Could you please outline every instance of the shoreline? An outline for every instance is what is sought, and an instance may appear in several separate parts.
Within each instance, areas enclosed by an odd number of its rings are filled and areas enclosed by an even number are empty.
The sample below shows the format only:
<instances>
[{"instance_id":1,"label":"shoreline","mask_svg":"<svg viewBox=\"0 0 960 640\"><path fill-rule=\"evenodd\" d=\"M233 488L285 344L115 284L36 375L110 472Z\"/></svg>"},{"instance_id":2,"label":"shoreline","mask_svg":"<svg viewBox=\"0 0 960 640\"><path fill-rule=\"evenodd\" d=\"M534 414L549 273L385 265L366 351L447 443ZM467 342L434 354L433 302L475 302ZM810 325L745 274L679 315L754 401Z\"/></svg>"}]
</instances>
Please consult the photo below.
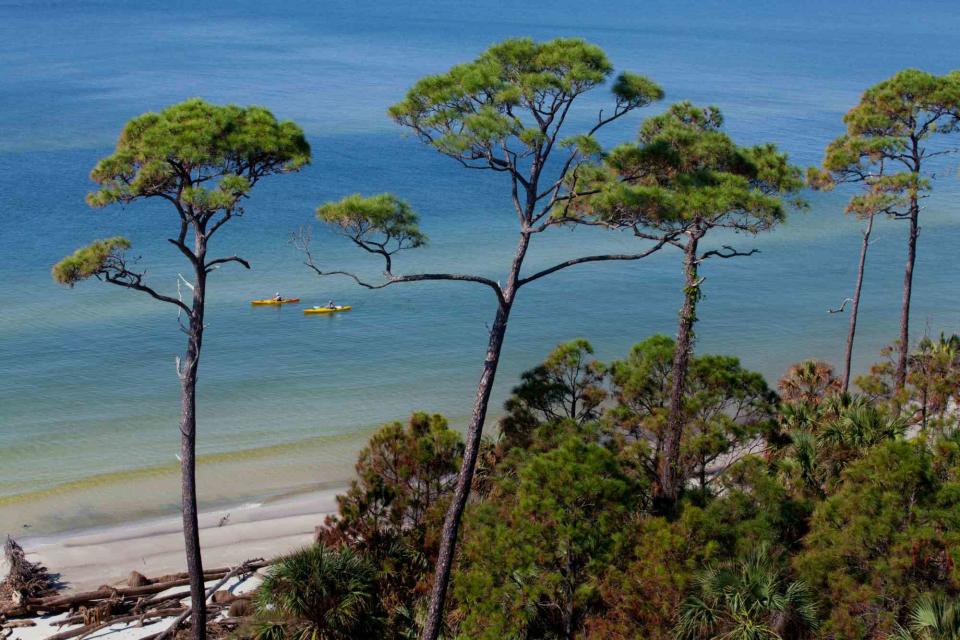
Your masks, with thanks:
<instances>
[{"instance_id":1,"label":"shoreline","mask_svg":"<svg viewBox=\"0 0 960 640\"><path fill-rule=\"evenodd\" d=\"M31 561L42 563L64 583L64 593L124 582L130 572L135 570L149 577L185 571L184 549L179 515L152 518L40 536L26 536L18 540ZM254 557L273 558L313 542L314 528L322 523L326 515L337 512L336 495L343 492L344 486L265 498L262 502L248 502L202 512L199 517L201 543L205 567L235 564Z\"/></svg>"},{"instance_id":2,"label":"shoreline","mask_svg":"<svg viewBox=\"0 0 960 640\"><path fill-rule=\"evenodd\" d=\"M132 469L126 472L100 474L67 484L23 494L0 497L0 534L8 534L17 539L55 538L82 530L86 531L122 526L126 524L179 516L180 488L179 465L169 465ZM357 455L369 436L368 429L346 435L322 436L298 442L201 457L197 464L198 496L202 511L225 511L249 504L268 504L288 497L347 486L353 478Z\"/></svg>"},{"instance_id":3,"label":"shoreline","mask_svg":"<svg viewBox=\"0 0 960 640\"><path fill-rule=\"evenodd\" d=\"M77 531L116 526L179 514L180 492L179 465L175 462L120 471L95 474L62 484L37 488L28 492L0 496L0 536L8 534L19 540L53 536ZM354 477L357 456L381 424L376 424L341 433L323 434L299 440L198 456L197 477L198 497L202 510L222 510L250 503L265 503L304 493L346 487ZM450 419L451 426L462 432L466 425L466 419ZM397 419L404 423L406 416Z\"/></svg>"}]
</instances>

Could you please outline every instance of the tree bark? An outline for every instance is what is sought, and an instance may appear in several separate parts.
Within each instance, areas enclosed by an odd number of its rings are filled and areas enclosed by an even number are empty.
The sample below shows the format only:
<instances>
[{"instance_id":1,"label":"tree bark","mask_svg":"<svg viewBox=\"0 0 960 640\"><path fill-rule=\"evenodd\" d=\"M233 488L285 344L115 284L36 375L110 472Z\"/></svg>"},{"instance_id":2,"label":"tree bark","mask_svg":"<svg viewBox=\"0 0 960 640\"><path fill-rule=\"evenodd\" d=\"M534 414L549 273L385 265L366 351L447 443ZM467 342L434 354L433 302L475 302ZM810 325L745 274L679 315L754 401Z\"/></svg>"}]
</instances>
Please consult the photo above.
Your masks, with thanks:
<instances>
[{"instance_id":1,"label":"tree bark","mask_svg":"<svg viewBox=\"0 0 960 640\"><path fill-rule=\"evenodd\" d=\"M190 580L192 639L197 640L206 640L206 608L203 570L199 534L196 482L196 389L204 326L206 272L204 263L205 243L198 231L197 244L197 262L194 281L192 311L188 327L188 342L180 374L182 387L181 444L181 506L187 568Z\"/></svg>"},{"instance_id":2,"label":"tree bark","mask_svg":"<svg viewBox=\"0 0 960 640\"><path fill-rule=\"evenodd\" d=\"M918 196L914 193L911 197L909 218L910 228L908 243L908 252L904 275L903 294L900 322L899 345L899 352L895 379L896 391L902 390L906 382L907 366L910 345L909 340L909 322L913 274L916 256L916 249L919 232L918 218L919 214Z\"/></svg>"},{"instance_id":3,"label":"tree bark","mask_svg":"<svg viewBox=\"0 0 960 640\"><path fill-rule=\"evenodd\" d=\"M851 313L844 357L844 371L842 385L842 392L846 393L849 387L851 372L852 355L858 317L858 313L867 254L874 221L874 215L870 215L863 236L856 282L851 307Z\"/></svg>"},{"instance_id":4,"label":"tree bark","mask_svg":"<svg viewBox=\"0 0 960 640\"><path fill-rule=\"evenodd\" d=\"M501 304L498 308L493 327L490 331L488 346L476 395L472 416L468 428L463 461L451 504L448 509L443 526L428 616L422 635L422 640L437 640L442 629L443 613L461 518L469 495L480 445L483 425L506 331L511 304Z\"/></svg>"},{"instance_id":5,"label":"tree bark","mask_svg":"<svg viewBox=\"0 0 960 640\"><path fill-rule=\"evenodd\" d=\"M684 300L679 313L677 334L672 369L672 384L666 437L658 469L660 491L655 501L657 510L663 513L670 513L675 506L682 488L683 479L680 467L680 447L684 425L683 414L683 399L693 340L693 326L696 320L696 305L699 298L698 261L698 243L701 236L698 231L693 231L684 249L685 254L684 263L685 280L684 287Z\"/></svg>"},{"instance_id":6,"label":"tree bark","mask_svg":"<svg viewBox=\"0 0 960 640\"><path fill-rule=\"evenodd\" d=\"M472 484L486 414L512 306L517 289L520 271L529 242L529 235L522 232L503 297L498 302L498 308L493 325L490 330L487 350L479 383L477 389L472 416L468 427L463 460L452 500L446 514L442 531L428 614L421 636L421 640L437 640L443 628L445 601L455 554L459 527Z\"/></svg>"}]
</instances>

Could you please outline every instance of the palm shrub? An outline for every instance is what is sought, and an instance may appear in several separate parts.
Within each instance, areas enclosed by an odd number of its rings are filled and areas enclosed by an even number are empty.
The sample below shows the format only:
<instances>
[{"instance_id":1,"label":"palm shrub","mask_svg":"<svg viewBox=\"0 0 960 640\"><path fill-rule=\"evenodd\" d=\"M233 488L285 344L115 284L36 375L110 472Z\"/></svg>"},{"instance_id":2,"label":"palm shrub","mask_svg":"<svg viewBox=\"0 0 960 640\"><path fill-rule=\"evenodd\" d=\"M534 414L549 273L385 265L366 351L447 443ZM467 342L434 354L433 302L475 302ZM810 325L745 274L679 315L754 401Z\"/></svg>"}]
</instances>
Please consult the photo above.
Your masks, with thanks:
<instances>
[{"instance_id":1,"label":"palm shrub","mask_svg":"<svg viewBox=\"0 0 960 640\"><path fill-rule=\"evenodd\" d=\"M823 399L840 390L841 382L834 374L833 366L825 362L816 360L805 360L791 366L778 383L780 395L784 402L789 403L803 402L817 404Z\"/></svg>"},{"instance_id":2,"label":"palm shrub","mask_svg":"<svg viewBox=\"0 0 960 640\"><path fill-rule=\"evenodd\" d=\"M814 405L802 404L796 405L784 404L785 408L809 407L809 411L784 412L784 417L791 419L781 421L782 438L787 444L779 448L778 467L785 485L818 499L826 497L840 480L842 472L848 465L865 455L871 448L884 442L902 437L907 430L908 422L894 413L885 404L872 402L865 395L835 394Z\"/></svg>"},{"instance_id":3,"label":"palm shrub","mask_svg":"<svg viewBox=\"0 0 960 640\"><path fill-rule=\"evenodd\" d=\"M766 547L762 546L745 558L738 561L714 566L700 573L695 580L695 588L681 606L674 634L680 640L696 640L718 638L733 640L784 640L803 637L818 627L818 609L813 595L804 581L787 581L771 559Z\"/></svg>"},{"instance_id":4,"label":"palm shrub","mask_svg":"<svg viewBox=\"0 0 960 640\"><path fill-rule=\"evenodd\" d=\"M960 599L949 599L941 595L935 597L925 595L920 597L914 605L909 617L909 621L906 627L898 626L893 637L896 640L960 640Z\"/></svg>"},{"instance_id":5,"label":"palm shrub","mask_svg":"<svg viewBox=\"0 0 960 640\"><path fill-rule=\"evenodd\" d=\"M257 593L256 606L259 622L255 636L259 640L341 640L380 637L380 622L377 613L377 597L375 585L375 569L367 560L346 547L330 547L314 545L285 556L272 566Z\"/></svg>"}]
</instances>

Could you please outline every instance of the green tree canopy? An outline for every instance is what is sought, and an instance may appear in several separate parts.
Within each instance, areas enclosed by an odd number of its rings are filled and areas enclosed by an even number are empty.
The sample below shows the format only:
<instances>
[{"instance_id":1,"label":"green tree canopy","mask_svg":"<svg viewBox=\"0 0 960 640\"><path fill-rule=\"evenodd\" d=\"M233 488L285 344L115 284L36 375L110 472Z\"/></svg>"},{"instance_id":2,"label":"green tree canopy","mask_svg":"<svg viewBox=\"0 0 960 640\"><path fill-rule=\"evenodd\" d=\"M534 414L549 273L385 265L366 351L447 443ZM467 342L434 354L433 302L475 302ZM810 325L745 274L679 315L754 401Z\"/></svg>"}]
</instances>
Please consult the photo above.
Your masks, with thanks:
<instances>
[{"instance_id":1,"label":"green tree canopy","mask_svg":"<svg viewBox=\"0 0 960 640\"><path fill-rule=\"evenodd\" d=\"M684 479L697 478L703 493L726 465L718 462L725 456L758 437L773 419L776 397L760 374L744 369L737 358L717 355L704 355L691 359L686 392L683 401L683 432L681 440L681 459ZM614 362L609 366L616 404L606 415L616 437L636 444L646 471L655 479L665 436L666 415L670 400L675 342L667 336L655 335L634 346L626 359Z\"/></svg>"},{"instance_id":2,"label":"green tree canopy","mask_svg":"<svg viewBox=\"0 0 960 640\"><path fill-rule=\"evenodd\" d=\"M515 446L528 447L534 431L544 423L565 420L572 420L580 424L598 417L600 407L607 395L603 385L605 374L602 364L592 358L594 348L587 340L580 338L559 345L550 353L542 364L521 374L521 383L512 390L511 396L505 403L506 414L500 421L500 443L505 450Z\"/></svg>"},{"instance_id":3,"label":"green tree canopy","mask_svg":"<svg viewBox=\"0 0 960 640\"><path fill-rule=\"evenodd\" d=\"M918 596L929 591L960 590L958 566L960 543L960 450L956 442L943 441L933 449L923 440L911 442L893 440L872 448L864 458L848 466L838 490L816 507L802 553L794 560L797 570L832 609L825 630L834 635L851 638L887 637L907 614L908 608Z\"/></svg>"},{"instance_id":4,"label":"green tree canopy","mask_svg":"<svg viewBox=\"0 0 960 640\"><path fill-rule=\"evenodd\" d=\"M960 70L939 76L916 69L906 69L864 91L859 103L843 117L848 131L827 146L821 169L809 171L808 179L815 186L828 189L840 183L859 183L864 190L852 197L847 206L847 211L872 219L877 213L909 221L907 264L904 273L904 296L901 311L899 343L894 384L898 392L906 384L909 345L909 317L919 224L920 200L928 195L932 185L931 159L955 151L949 147L937 144L937 138L957 131L960 126Z\"/></svg>"},{"instance_id":5,"label":"green tree canopy","mask_svg":"<svg viewBox=\"0 0 960 640\"><path fill-rule=\"evenodd\" d=\"M460 433L450 428L443 416L414 413L405 425L398 422L386 424L373 434L355 464L356 478L345 493L337 496L338 514L328 517L316 535L322 543L331 547L345 545L361 554L376 567L376 595L384 623L383 638L413 628L418 604L429 586L430 569L436 557L443 516L450 499L462 459L464 446Z\"/></svg>"},{"instance_id":6,"label":"green tree canopy","mask_svg":"<svg viewBox=\"0 0 960 640\"><path fill-rule=\"evenodd\" d=\"M528 38L507 40L491 47L472 62L455 66L445 73L422 78L408 92L404 99L390 108L389 113L397 122L414 130L421 139L441 152L465 164L515 172L519 160L540 157L545 145L557 144L590 153L600 148L592 136L599 124L588 133L563 139L555 139L571 104L580 95L603 84L612 73L613 67L600 47L575 38L561 38L541 43ZM615 101L613 112L605 119L611 120L663 97L663 91L646 77L622 72L611 86ZM536 176L544 167L535 167Z\"/></svg>"},{"instance_id":7,"label":"green tree canopy","mask_svg":"<svg viewBox=\"0 0 960 640\"><path fill-rule=\"evenodd\" d=\"M460 631L470 638L535 637L573 638L595 594L597 574L611 559L618 534L630 516L631 508L644 492L620 470L615 456L604 447L572 437L550 451L530 456L518 466L516 474L503 474L486 499L472 510L466 530L462 561L454 578L454 595L464 606Z\"/></svg>"},{"instance_id":8,"label":"green tree canopy","mask_svg":"<svg viewBox=\"0 0 960 640\"><path fill-rule=\"evenodd\" d=\"M265 176L297 171L310 161L310 149L301 129L291 121L279 121L263 107L219 106L194 98L153 113L146 113L131 120L124 126L114 152L99 161L91 173L91 178L100 188L86 197L92 207L101 207L114 203L127 204L140 199L160 199L170 203L178 215L176 230L168 240L187 257L195 269L207 273L225 262L236 262L249 267L245 260L237 256L213 258L207 256L207 242L220 227L233 217L243 213L242 202L256 183ZM147 293L157 299L174 304L191 314L191 309L177 298L161 294L143 283L143 273L131 270L131 261L123 256L130 243L120 237L94 242L53 266L53 276L57 281L71 286L84 278L97 277L108 282Z\"/></svg>"},{"instance_id":9,"label":"green tree canopy","mask_svg":"<svg viewBox=\"0 0 960 640\"><path fill-rule=\"evenodd\" d=\"M301 129L291 121L279 121L267 110L261 107L217 106L195 98L166 108L158 113L146 113L126 123L113 154L100 160L90 175L101 187L88 196L88 203L97 207L117 202L127 203L139 198L158 197L177 202L179 207L200 221L219 212L234 211L255 183L264 176L295 171L310 161L310 149Z\"/></svg>"},{"instance_id":10,"label":"green tree canopy","mask_svg":"<svg viewBox=\"0 0 960 640\"><path fill-rule=\"evenodd\" d=\"M117 236L110 238L99 240L79 249L69 256L64 258L53 267L52 274L55 281L61 284L72 286L78 282L91 277L102 277L116 271L123 259L123 252L131 247L130 241L125 238Z\"/></svg>"},{"instance_id":11,"label":"green tree canopy","mask_svg":"<svg viewBox=\"0 0 960 640\"><path fill-rule=\"evenodd\" d=\"M800 170L789 163L787 156L771 144L740 147L722 130L723 118L717 107L697 107L687 101L670 106L664 113L644 120L636 143L620 145L604 158L603 165L583 169L580 191L556 214L564 216L588 214L607 224L634 228L639 234L645 226L681 230L694 223L705 228L720 227L754 234L767 230L785 218L785 207L781 196L797 191L803 184Z\"/></svg>"},{"instance_id":12,"label":"green tree canopy","mask_svg":"<svg viewBox=\"0 0 960 640\"><path fill-rule=\"evenodd\" d=\"M420 553L428 553L427 547L435 545L440 523L462 460L463 442L459 433L449 427L445 418L437 414L414 413L405 425L399 422L383 425L371 438L360 454L355 467L357 476L346 493L338 497L339 515L328 517L321 536L329 544L345 543L369 550L375 555L382 553L398 540L404 540Z\"/></svg>"}]
</instances>

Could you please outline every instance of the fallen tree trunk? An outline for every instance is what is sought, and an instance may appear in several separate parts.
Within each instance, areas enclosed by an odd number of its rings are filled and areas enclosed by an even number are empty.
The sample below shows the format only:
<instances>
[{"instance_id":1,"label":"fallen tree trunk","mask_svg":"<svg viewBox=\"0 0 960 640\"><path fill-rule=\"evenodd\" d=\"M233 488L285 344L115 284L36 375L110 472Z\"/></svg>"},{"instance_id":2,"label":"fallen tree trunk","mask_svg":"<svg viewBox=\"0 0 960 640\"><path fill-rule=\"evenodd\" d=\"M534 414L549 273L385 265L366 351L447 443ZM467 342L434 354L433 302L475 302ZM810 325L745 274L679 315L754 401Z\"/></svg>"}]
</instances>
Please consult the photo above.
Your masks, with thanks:
<instances>
[{"instance_id":1,"label":"fallen tree trunk","mask_svg":"<svg viewBox=\"0 0 960 640\"><path fill-rule=\"evenodd\" d=\"M0 613L9 617L27 615L32 613L60 611L104 600L121 600L129 598L156 594L176 587L189 585L189 577L184 577L162 582L156 582L140 587L102 587L96 590L67 595L42 598L28 598L20 604L6 609L0 609ZM205 572L204 576L207 581L222 578L230 573L232 569L225 569L217 572ZM258 560L246 565L252 571L270 564L262 560Z\"/></svg>"},{"instance_id":2,"label":"fallen tree trunk","mask_svg":"<svg viewBox=\"0 0 960 640\"><path fill-rule=\"evenodd\" d=\"M32 620L16 620L3 623L0 628L7 629L20 628L31 627L36 626L36 622Z\"/></svg>"},{"instance_id":3,"label":"fallen tree trunk","mask_svg":"<svg viewBox=\"0 0 960 640\"><path fill-rule=\"evenodd\" d=\"M259 563L256 561L248 561L229 572L215 585L206 590L205 595L205 601L210 599L214 593L218 590L230 579L238 574L248 574L255 570L252 565ZM165 631L153 637L153 640L163 640L169 638L175 637L176 632L190 615L193 607L191 606L186 609Z\"/></svg>"},{"instance_id":4,"label":"fallen tree trunk","mask_svg":"<svg viewBox=\"0 0 960 640\"><path fill-rule=\"evenodd\" d=\"M114 625L129 623L153 624L173 616L177 616L167 628L143 640L159 640L175 637L177 631L187 620L193 610L192 605L182 606L179 601L190 596L189 592L168 595L157 599L143 599L144 592L157 592L186 584L185 578L152 583L143 587L107 588L72 596L46 600L46 608L54 604L58 608L81 606L80 612L59 622L59 626L74 626L53 635L47 640L69 640L75 638L83 638ZM261 559L253 559L231 569L211 574L220 580L205 591L205 603L234 576L243 575L241 582L258 569L269 564ZM209 610L222 611L224 606L215 605Z\"/></svg>"},{"instance_id":5,"label":"fallen tree trunk","mask_svg":"<svg viewBox=\"0 0 960 640\"><path fill-rule=\"evenodd\" d=\"M12 539L7 541L7 556L12 568L11 575L20 589L6 591L13 596L0 601L0 622L9 617L69 611L73 614L58 623L59 627L74 626L50 636L47 640L67 640L86 637L114 625L129 623L152 624L177 616L166 629L142 640L164 640L175 637L177 630L184 625L193 611L193 606L181 606L181 601L191 595L187 591L164 592L189 585L189 577L186 573L166 575L152 580L138 574L137 586L117 587L103 586L96 590L61 596L30 597L29 593L46 594L57 584L42 565L27 562L22 550ZM205 603L234 576L243 575L241 582L258 569L270 564L259 557L232 568L216 569L204 572L204 582L218 581L205 592ZM0 626L0 640L12 633L13 627L34 626L32 619L3 622ZM216 611L221 611L224 607L214 605ZM3 584L8 585L10 577Z\"/></svg>"},{"instance_id":6,"label":"fallen tree trunk","mask_svg":"<svg viewBox=\"0 0 960 640\"><path fill-rule=\"evenodd\" d=\"M147 620L155 619L150 624L158 622L163 618L178 614L184 610L183 606L173 609L168 609L152 611L146 613L116 617L105 621L97 622L60 632L46 639L49 640L68 640L72 638L88 635L100 630L111 626L115 624L121 624L129 622L141 621L143 624L147 624Z\"/></svg>"}]
</instances>

